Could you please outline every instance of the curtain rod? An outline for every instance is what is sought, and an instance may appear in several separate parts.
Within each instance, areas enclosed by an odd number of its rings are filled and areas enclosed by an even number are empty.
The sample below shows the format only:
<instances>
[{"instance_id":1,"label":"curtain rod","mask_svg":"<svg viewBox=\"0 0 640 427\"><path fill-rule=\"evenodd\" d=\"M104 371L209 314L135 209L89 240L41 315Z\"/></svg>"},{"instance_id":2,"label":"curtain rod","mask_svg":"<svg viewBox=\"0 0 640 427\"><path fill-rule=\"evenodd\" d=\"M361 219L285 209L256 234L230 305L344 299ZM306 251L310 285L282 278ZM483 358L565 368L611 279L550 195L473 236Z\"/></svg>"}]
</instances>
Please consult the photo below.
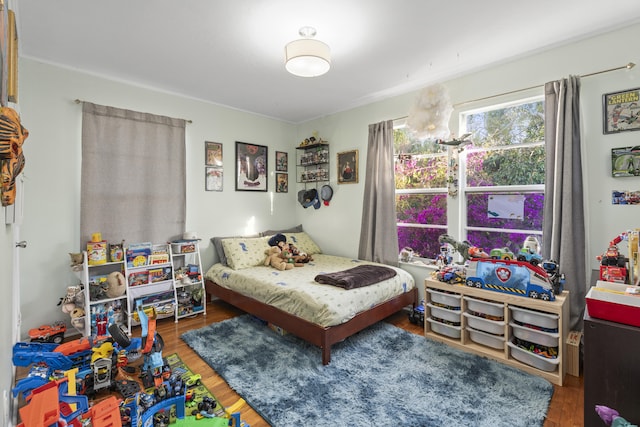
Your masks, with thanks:
<instances>
[{"instance_id":1,"label":"curtain rod","mask_svg":"<svg viewBox=\"0 0 640 427\"><path fill-rule=\"evenodd\" d=\"M466 101L458 103L453 105L453 107L458 107L466 104L498 97L542 87L545 85L543 83L538 85L528 87L505 92L488 96ZM608 69L603 70L581 75L579 77L583 78L606 73L623 69L629 69L633 68L637 64L630 62L625 65ZM392 120L394 121L407 118L409 116L404 116Z\"/></svg>"},{"instance_id":2,"label":"curtain rod","mask_svg":"<svg viewBox=\"0 0 640 427\"><path fill-rule=\"evenodd\" d=\"M87 102L79 99L76 99L73 101L77 104L85 102ZM193 123L192 120L185 119L181 119L179 120L184 120L185 122L190 124Z\"/></svg>"}]
</instances>

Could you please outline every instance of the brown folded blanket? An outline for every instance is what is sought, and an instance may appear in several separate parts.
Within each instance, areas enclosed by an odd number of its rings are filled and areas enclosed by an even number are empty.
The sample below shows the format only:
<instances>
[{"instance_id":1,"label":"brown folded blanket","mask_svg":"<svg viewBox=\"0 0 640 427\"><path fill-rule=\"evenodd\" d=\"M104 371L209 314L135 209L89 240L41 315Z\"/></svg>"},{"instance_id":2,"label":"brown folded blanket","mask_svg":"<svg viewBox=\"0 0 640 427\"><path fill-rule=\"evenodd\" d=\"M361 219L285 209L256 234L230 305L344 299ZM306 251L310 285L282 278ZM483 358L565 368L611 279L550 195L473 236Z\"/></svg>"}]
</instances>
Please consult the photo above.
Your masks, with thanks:
<instances>
[{"instance_id":1,"label":"brown folded blanket","mask_svg":"<svg viewBox=\"0 0 640 427\"><path fill-rule=\"evenodd\" d=\"M375 265L370 265L366 264L357 266L346 270L332 273L320 274L315 277L315 281L322 284L327 284L341 287L348 290L373 284L395 276L397 273L394 269L387 267Z\"/></svg>"}]
</instances>

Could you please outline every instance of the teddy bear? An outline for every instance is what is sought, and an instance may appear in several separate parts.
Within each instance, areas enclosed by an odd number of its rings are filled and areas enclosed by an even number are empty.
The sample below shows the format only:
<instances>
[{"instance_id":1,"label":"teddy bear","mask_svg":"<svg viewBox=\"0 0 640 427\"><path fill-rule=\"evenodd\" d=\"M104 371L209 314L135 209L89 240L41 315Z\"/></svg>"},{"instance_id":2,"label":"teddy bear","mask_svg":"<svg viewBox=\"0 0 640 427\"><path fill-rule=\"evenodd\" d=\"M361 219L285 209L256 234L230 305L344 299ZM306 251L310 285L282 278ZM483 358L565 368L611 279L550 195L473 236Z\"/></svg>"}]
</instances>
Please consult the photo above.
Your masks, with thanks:
<instances>
[{"instance_id":1,"label":"teddy bear","mask_svg":"<svg viewBox=\"0 0 640 427\"><path fill-rule=\"evenodd\" d=\"M282 252L279 246L271 246L269 249L265 250L266 256L264 263L265 266L271 266L279 270L288 270L293 268L295 266L291 263L289 263L280 256Z\"/></svg>"}]
</instances>

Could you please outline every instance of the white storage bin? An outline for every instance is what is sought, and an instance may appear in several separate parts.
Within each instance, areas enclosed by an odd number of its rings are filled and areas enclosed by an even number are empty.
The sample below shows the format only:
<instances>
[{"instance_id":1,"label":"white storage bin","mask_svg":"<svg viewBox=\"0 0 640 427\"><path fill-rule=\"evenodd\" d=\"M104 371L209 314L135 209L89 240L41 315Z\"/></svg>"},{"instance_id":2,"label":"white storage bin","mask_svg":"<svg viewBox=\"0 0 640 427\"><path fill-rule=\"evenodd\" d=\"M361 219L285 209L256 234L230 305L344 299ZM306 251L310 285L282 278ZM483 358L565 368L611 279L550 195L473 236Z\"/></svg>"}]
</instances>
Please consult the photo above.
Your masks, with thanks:
<instances>
[{"instance_id":1,"label":"white storage bin","mask_svg":"<svg viewBox=\"0 0 640 427\"><path fill-rule=\"evenodd\" d=\"M461 312L458 310L451 310L433 305L431 303L427 303L427 305L430 309L431 316L437 318L453 322L460 324L461 320Z\"/></svg>"},{"instance_id":2,"label":"white storage bin","mask_svg":"<svg viewBox=\"0 0 640 427\"><path fill-rule=\"evenodd\" d=\"M477 299L467 296L463 297L466 302L466 306L468 310L475 312L480 313L497 318L504 319L504 304L500 303L490 302Z\"/></svg>"},{"instance_id":3,"label":"white storage bin","mask_svg":"<svg viewBox=\"0 0 640 427\"><path fill-rule=\"evenodd\" d=\"M500 335L504 335L506 322L502 321L496 321L483 318L475 316L472 314L465 312L464 315L466 317L468 326L474 329L493 334Z\"/></svg>"},{"instance_id":4,"label":"white storage bin","mask_svg":"<svg viewBox=\"0 0 640 427\"><path fill-rule=\"evenodd\" d=\"M537 344L549 347L559 347L559 334L536 330L528 327L518 325L513 322L508 323L512 328L512 332L513 336L526 341Z\"/></svg>"},{"instance_id":5,"label":"white storage bin","mask_svg":"<svg viewBox=\"0 0 640 427\"><path fill-rule=\"evenodd\" d=\"M504 350L505 337L501 336L495 335L484 332L470 328L465 329L469 332L469 336L471 340L479 344L487 346L495 349L499 349Z\"/></svg>"},{"instance_id":6,"label":"white storage bin","mask_svg":"<svg viewBox=\"0 0 640 427\"><path fill-rule=\"evenodd\" d=\"M430 295L430 301L436 303L445 305L451 307L455 307L459 308L461 305L461 294L453 294L427 288L427 291Z\"/></svg>"},{"instance_id":7,"label":"white storage bin","mask_svg":"<svg viewBox=\"0 0 640 427\"><path fill-rule=\"evenodd\" d=\"M543 313L518 307L510 306L512 318L518 322L525 324L531 324L539 327L558 330L558 323L559 315L555 314Z\"/></svg>"},{"instance_id":8,"label":"white storage bin","mask_svg":"<svg viewBox=\"0 0 640 427\"><path fill-rule=\"evenodd\" d=\"M459 339L461 335L461 327L459 326L448 325L437 321L431 318L427 318L428 322L430 322L432 331L437 333L443 335L453 338Z\"/></svg>"},{"instance_id":9,"label":"white storage bin","mask_svg":"<svg viewBox=\"0 0 640 427\"><path fill-rule=\"evenodd\" d=\"M520 348L511 342L507 343L510 348L510 353L513 358L521 362L534 367L538 369L550 372L557 370L559 362L559 359L549 359Z\"/></svg>"}]
</instances>

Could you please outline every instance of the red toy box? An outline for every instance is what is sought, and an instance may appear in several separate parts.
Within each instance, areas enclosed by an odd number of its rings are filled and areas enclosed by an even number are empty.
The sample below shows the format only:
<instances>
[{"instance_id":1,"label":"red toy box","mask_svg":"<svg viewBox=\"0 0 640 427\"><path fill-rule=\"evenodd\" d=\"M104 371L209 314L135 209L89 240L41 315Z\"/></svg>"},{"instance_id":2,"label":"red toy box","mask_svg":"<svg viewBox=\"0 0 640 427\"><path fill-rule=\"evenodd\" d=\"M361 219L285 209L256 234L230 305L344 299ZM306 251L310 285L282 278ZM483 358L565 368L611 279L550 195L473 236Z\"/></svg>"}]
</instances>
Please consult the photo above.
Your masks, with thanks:
<instances>
[{"instance_id":1,"label":"red toy box","mask_svg":"<svg viewBox=\"0 0 640 427\"><path fill-rule=\"evenodd\" d=\"M640 327L640 294L632 294L626 292L629 287L633 291L639 290L638 287L601 281L599 280L594 287L590 288L586 296L586 303L590 317L592 317L624 324Z\"/></svg>"}]
</instances>

